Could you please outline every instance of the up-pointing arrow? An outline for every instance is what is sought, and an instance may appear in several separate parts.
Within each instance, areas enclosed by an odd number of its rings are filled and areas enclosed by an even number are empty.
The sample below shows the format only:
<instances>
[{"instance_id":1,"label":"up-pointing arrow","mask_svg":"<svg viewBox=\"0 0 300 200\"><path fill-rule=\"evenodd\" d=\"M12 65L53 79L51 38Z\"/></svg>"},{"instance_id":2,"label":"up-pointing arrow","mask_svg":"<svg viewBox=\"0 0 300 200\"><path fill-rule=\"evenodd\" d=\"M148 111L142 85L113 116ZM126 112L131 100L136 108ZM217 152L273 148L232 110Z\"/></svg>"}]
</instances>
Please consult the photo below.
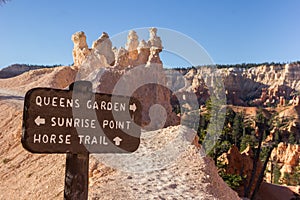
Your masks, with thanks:
<instances>
[{"instance_id":1,"label":"up-pointing arrow","mask_svg":"<svg viewBox=\"0 0 300 200\"><path fill-rule=\"evenodd\" d=\"M129 110L133 110L131 111L135 112L137 108L134 102L133 104L129 106Z\"/></svg>"},{"instance_id":2,"label":"up-pointing arrow","mask_svg":"<svg viewBox=\"0 0 300 200\"><path fill-rule=\"evenodd\" d=\"M120 137L116 137L112 140L114 141L116 146L119 146L122 140Z\"/></svg>"},{"instance_id":3,"label":"up-pointing arrow","mask_svg":"<svg viewBox=\"0 0 300 200\"><path fill-rule=\"evenodd\" d=\"M42 124L45 124L45 119L40 117L39 115L34 121L38 127L39 126Z\"/></svg>"}]
</instances>

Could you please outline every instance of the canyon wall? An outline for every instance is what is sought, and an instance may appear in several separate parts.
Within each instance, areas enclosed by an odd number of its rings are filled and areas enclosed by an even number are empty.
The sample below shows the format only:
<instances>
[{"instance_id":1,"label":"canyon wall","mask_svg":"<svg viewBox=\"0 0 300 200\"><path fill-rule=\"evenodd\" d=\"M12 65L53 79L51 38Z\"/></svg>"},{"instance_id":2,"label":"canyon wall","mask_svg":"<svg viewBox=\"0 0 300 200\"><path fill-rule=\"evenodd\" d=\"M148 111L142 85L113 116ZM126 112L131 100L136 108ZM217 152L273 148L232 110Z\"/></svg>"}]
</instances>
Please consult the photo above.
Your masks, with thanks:
<instances>
[{"instance_id":1,"label":"canyon wall","mask_svg":"<svg viewBox=\"0 0 300 200\"><path fill-rule=\"evenodd\" d=\"M185 89L191 91L198 95L200 103L204 103L207 98L208 89L205 85L206 82L204 77L208 75L212 72L216 75L221 77L224 84L227 100L227 104L242 106L281 106L288 104L299 105L299 99L298 95L300 91L300 65L299 61L294 63L278 65L263 65L247 69L245 68L228 68L214 69L206 67L193 68L186 70L181 70L180 72L185 75L186 83Z\"/></svg>"}]
</instances>

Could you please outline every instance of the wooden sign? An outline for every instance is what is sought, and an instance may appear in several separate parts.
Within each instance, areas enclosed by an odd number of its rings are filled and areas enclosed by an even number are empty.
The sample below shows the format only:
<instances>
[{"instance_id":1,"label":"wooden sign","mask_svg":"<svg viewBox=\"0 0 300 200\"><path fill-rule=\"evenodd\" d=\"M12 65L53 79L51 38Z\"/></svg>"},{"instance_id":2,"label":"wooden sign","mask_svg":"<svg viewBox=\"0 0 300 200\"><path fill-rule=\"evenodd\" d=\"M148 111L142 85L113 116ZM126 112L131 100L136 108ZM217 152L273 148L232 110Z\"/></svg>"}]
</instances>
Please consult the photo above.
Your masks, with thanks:
<instances>
[{"instance_id":1,"label":"wooden sign","mask_svg":"<svg viewBox=\"0 0 300 200\"><path fill-rule=\"evenodd\" d=\"M141 130L139 125L141 120L141 105L135 98L96 93L95 94L85 91L51 89L47 88L34 88L27 92L25 96L24 110L22 143L25 149L34 153L83 153L87 152L92 153L124 153L133 152L139 147Z\"/></svg>"}]
</instances>

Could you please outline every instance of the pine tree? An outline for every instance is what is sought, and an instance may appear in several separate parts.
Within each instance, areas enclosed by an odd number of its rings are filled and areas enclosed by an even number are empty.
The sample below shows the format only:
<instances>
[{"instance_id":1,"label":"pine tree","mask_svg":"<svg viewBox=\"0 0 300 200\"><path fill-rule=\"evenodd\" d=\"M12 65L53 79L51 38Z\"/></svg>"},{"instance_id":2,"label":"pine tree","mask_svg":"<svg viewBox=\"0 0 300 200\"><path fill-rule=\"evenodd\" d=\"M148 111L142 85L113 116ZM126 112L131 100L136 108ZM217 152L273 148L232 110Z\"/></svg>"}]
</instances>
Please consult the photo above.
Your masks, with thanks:
<instances>
[{"instance_id":1,"label":"pine tree","mask_svg":"<svg viewBox=\"0 0 300 200\"><path fill-rule=\"evenodd\" d=\"M240 113L236 113L236 114L233 121L233 128L232 133L233 139L235 146L240 147L240 138L242 137L244 128L243 118L244 118L242 114Z\"/></svg>"},{"instance_id":2,"label":"pine tree","mask_svg":"<svg viewBox=\"0 0 300 200\"><path fill-rule=\"evenodd\" d=\"M288 140L288 143L293 144L297 143L296 142L296 140L293 133L290 133Z\"/></svg>"},{"instance_id":3,"label":"pine tree","mask_svg":"<svg viewBox=\"0 0 300 200\"><path fill-rule=\"evenodd\" d=\"M263 133L263 141L265 141L267 137L267 134L265 130Z\"/></svg>"},{"instance_id":4,"label":"pine tree","mask_svg":"<svg viewBox=\"0 0 300 200\"><path fill-rule=\"evenodd\" d=\"M256 145L255 144L256 140L254 136L252 135L246 135L242 137L240 146L240 150L241 152L246 149L249 144L252 148Z\"/></svg>"},{"instance_id":5,"label":"pine tree","mask_svg":"<svg viewBox=\"0 0 300 200\"><path fill-rule=\"evenodd\" d=\"M277 146L280 142L281 141L279 131L277 130L275 130L275 134L274 141Z\"/></svg>"},{"instance_id":6,"label":"pine tree","mask_svg":"<svg viewBox=\"0 0 300 200\"><path fill-rule=\"evenodd\" d=\"M279 184L279 182L281 174L280 169L277 163L274 164L273 175L273 183L275 184Z\"/></svg>"}]
</instances>

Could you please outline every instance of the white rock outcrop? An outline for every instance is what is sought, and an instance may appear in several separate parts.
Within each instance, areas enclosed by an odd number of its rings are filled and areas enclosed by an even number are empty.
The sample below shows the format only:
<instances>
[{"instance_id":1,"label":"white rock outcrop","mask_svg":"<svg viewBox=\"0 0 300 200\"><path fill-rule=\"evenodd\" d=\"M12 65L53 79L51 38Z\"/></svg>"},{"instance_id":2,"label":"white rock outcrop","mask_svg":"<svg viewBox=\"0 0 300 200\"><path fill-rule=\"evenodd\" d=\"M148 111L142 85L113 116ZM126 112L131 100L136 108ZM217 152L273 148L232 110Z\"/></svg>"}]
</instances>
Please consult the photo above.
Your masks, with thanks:
<instances>
[{"instance_id":1,"label":"white rock outcrop","mask_svg":"<svg viewBox=\"0 0 300 200\"><path fill-rule=\"evenodd\" d=\"M90 49L89 49L87 44L86 41L86 36L84 32L80 31L81 32L76 32L76 33L72 35L72 40L74 44L73 52L73 57L74 65L77 66L81 65L82 63L87 57L90 53Z\"/></svg>"},{"instance_id":2,"label":"white rock outcrop","mask_svg":"<svg viewBox=\"0 0 300 200\"><path fill-rule=\"evenodd\" d=\"M95 54L103 55L106 59L108 64L113 65L115 61L115 57L114 53L112 49L112 43L110 39L109 38L108 34L105 32L103 32L99 39L98 39L93 43L92 48L93 49Z\"/></svg>"}]
</instances>

